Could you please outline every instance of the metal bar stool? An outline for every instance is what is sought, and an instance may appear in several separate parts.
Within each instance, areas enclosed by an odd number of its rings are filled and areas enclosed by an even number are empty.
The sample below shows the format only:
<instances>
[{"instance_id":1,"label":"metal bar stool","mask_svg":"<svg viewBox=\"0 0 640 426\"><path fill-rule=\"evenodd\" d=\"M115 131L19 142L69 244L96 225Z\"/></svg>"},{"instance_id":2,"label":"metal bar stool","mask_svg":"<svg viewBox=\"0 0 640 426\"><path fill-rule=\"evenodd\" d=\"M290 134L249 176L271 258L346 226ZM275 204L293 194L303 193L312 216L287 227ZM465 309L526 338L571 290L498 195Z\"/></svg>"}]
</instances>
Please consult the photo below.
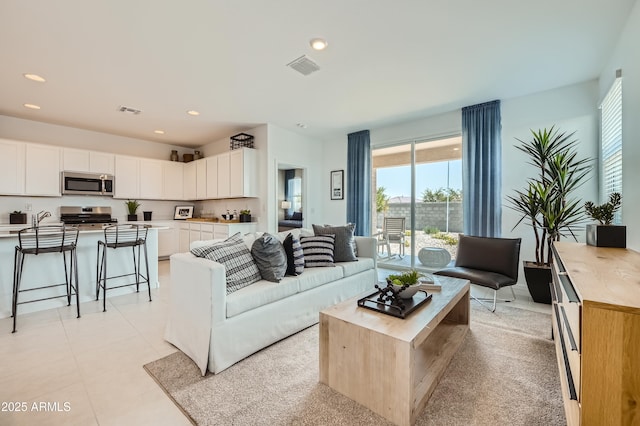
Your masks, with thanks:
<instances>
[{"instance_id":1,"label":"metal bar stool","mask_svg":"<svg viewBox=\"0 0 640 426\"><path fill-rule=\"evenodd\" d=\"M111 289L134 285L136 285L136 292L139 292L139 284L146 282L148 286L149 298L151 302L151 291L149 277L149 268L146 243L147 229L144 225L128 224L124 225L112 225L104 228L104 240L98 241L96 276L96 300L99 300L100 289L103 288L103 311L106 311L106 304L107 280L133 276L135 277L135 282L109 287ZM134 271L135 272L107 277L107 249L112 249L125 248L130 246L132 250ZM140 265L141 257L140 255L143 246L146 271L146 275L142 275Z\"/></svg>"},{"instance_id":2,"label":"metal bar stool","mask_svg":"<svg viewBox=\"0 0 640 426\"><path fill-rule=\"evenodd\" d=\"M77 317L80 318L77 260L76 250L78 235L78 229L62 226L38 226L19 230L18 237L19 244L15 247L12 303L13 333L16 333L17 309L18 305L63 297L67 297L68 307L71 303L71 297L75 293L77 309ZM65 282L60 284L44 285L44 286L20 289L25 259L27 255L38 255L47 253L62 253L62 257L64 266ZM66 286L66 294L46 297L19 302L19 294L36 290L52 288L59 286ZM67 262L67 254L69 259Z\"/></svg>"}]
</instances>

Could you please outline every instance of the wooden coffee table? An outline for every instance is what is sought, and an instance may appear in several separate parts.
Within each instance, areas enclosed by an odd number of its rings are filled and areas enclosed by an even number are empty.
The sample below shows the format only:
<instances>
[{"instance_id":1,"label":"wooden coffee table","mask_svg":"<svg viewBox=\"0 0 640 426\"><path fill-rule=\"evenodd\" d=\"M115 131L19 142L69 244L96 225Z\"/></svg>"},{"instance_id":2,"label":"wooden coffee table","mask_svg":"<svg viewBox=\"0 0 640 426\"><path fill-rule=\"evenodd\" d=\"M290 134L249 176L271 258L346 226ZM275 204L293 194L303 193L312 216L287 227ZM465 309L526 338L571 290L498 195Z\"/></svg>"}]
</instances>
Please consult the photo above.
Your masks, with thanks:
<instances>
[{"instance_id":1,"label":"wooden coffee table","mask_svg":"<svg viewBox=\"0 0 640 426\"><path fill-rule=\"evenodd\" d=\"M357 300L364 295L339 303L320 312L319 346L320 370L320 381L398 425L412 425L424 407L453 356L461 344L469 328L470 294L470 281L434 275L434 279L443 286L441 292L433 292L432 300L404 319L397 318L357 306Z\"/></svg>"}]
</instances>

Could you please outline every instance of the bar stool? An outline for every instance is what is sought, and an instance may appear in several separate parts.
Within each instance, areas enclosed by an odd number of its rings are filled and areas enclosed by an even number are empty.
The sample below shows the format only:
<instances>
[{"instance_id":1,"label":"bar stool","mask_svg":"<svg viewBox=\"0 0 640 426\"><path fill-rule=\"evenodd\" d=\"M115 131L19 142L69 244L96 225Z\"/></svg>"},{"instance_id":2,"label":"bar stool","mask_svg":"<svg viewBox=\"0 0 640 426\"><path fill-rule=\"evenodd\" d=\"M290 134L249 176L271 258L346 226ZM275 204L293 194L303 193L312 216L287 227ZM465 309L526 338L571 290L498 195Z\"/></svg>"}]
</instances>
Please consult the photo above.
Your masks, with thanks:
<instances>
[{"instance_id":1,"label":"bar stool","mask_svg":"<svg viewBox=\"0 0 640 426\"><path fill-rule=\"evenodd\" d=\"M17 311L18 305L63 297L67 297L68 307L71 303L71 295L76 294L77 318L80 318L80 312L76 247L77 245L78 229L61 226L38 226L21 230L17 233L19 243L15 248L12 305L13 329L12 333L16 333ZM48 253L62 253L65 277L65 282L60 284L45 285L38 287L20 289L26 255L38 255ZM66 286L66 294L35 299L19 302L19 294L31 291L52 288L59 286Z\"/></svg>"},{"instance_id":2,"label":"bar stool","mask_svg":"<svg viewBox=\"0 0 640 426\"><path fill-rule=\"evenodd\" d=\"M136 285L136 292L139 292L139 284L146 282L148 286L149 296L149 301L151 301L151 291L149 277L149 268L146 243L147 229L144 225L128 224L124 225L111 225L104 228L104 241L98 241L96 277L96 300L99 300L100 289L103 288L103 311L106 311L106 296L107 288L113 289L127 286ZM107 277L107 249L115 249L131 247L133 256L133 262L134 272ZM120 278L135 276L135 282L108 287L107 280ZM140 264L141 258L140 253L142 246L144 249L144 255L146 270L146 276L141 273Z\"/></svg>"}]
</instances>

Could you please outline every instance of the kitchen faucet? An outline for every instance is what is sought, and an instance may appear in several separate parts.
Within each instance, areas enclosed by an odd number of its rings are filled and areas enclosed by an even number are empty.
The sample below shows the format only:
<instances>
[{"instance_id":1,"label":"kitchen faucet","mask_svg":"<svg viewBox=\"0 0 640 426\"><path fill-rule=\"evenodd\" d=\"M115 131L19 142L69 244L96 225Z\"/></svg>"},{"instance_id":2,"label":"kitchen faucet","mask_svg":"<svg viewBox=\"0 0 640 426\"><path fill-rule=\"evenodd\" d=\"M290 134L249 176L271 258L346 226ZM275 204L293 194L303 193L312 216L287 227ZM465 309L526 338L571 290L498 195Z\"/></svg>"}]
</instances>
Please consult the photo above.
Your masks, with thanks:
<instances>
[{"instance_id":1,"label":"kitchen faucet","mask_svg":"<svg viewBox=\"0 0 640 426\"><path fill-rule=\"evenodd\" d=\"M47 211L41 211L36 214L36 215L32 217L33 226L35 227L39 226L39 224L44 218L52 216L51 215L51 213Z\"/></svg>"}]
</instances>

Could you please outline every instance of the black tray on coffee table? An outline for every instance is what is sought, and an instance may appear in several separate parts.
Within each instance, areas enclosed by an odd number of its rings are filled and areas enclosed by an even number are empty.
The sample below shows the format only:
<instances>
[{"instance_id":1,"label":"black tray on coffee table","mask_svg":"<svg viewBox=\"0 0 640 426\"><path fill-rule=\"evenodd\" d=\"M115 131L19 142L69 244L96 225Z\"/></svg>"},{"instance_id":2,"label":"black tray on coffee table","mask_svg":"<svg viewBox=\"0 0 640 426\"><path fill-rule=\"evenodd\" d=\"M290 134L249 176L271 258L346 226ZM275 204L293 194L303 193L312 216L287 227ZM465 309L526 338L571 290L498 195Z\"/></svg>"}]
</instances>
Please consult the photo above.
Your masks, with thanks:
<instances>
[{"instance_id":1,"label":"black tray on coffee table","mask_svg":"<svg viewBox=\"0 0 640 426\"><path fill-rule=\"evenodd\" d=\"M381 292L380 291L376 291L358 300L358 306L362 307L396 317L404 319L415 310L432 299L432 295L423 290L419 290L411 299L402 299L404 306L404 308L394 305L390 301L384 302L380 302L378 298Z\"/></svg>"}]
</instances>

